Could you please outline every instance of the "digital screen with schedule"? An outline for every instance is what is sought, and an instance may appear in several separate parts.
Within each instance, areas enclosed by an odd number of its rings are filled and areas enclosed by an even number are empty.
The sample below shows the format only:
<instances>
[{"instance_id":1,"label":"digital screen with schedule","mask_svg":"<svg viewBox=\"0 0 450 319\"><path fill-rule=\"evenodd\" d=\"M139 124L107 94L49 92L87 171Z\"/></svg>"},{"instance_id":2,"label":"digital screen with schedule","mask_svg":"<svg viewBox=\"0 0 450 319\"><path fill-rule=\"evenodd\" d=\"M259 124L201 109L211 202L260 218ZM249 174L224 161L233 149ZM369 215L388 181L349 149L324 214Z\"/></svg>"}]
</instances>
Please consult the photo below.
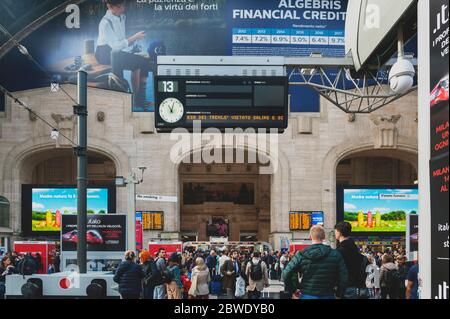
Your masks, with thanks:
<instances>
[{"instance_id":1,"label":"digital screen with schedule","mask_svg":"<svg viewBox=\"0 0 450 319\"><path fill-rule=\"evenodd\" d=\"M259 128L284 130L287 126L288 98L288 83L286 77L240 77L236 76L216 77L158 76L155 82L156 89L156 114L155 118L157 131L169 131L175 128L185 128L191 130L195 121L200 121L202 130L213 127L223 130L227 128Z\"/></svg>"}]
</instances>

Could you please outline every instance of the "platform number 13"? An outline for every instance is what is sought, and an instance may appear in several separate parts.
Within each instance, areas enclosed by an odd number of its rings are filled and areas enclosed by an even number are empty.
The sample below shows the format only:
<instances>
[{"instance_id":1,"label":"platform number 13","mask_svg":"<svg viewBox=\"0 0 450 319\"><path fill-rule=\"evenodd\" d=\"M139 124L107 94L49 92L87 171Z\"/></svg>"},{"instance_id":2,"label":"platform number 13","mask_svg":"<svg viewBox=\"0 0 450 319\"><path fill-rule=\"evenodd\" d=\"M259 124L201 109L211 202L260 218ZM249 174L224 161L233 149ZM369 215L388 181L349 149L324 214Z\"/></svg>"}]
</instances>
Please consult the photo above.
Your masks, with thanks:
<instances>
[{"instance_id":1,"label":"platform number 13","mask_svg":"<svg viewBox=\"0 0 450 319\"><path fill-rule=\"evenodd\" d=\"M163 89L165 93L173 93L174 91L174 82L170 81L163 81Z\"/></svg>"}]
</instances>

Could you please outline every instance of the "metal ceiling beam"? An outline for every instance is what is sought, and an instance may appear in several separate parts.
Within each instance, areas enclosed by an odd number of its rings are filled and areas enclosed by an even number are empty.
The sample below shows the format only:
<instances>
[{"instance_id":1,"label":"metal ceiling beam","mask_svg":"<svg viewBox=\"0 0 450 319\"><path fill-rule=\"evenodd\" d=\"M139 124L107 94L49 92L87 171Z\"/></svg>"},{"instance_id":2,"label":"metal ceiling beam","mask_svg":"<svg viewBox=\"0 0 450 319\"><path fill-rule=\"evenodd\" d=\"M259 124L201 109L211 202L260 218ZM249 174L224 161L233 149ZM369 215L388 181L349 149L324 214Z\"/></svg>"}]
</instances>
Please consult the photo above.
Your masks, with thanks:
<instances>
[{"instance_id":1,"label":"metal ceiling beam","mask_svg":"<svg viewBox=\"0 0 450 319\"><path fill-rule=\"evenodd\" d=\"M0 59L8 52L15 47L14 40L20 42L43 25L60 14L64 12L67 6L71 4L81 4L87 0L68 0L49 11L28 25L20 31L15 34L14 39L8 39L0 48Z\"/></svg>"}]
</instances>

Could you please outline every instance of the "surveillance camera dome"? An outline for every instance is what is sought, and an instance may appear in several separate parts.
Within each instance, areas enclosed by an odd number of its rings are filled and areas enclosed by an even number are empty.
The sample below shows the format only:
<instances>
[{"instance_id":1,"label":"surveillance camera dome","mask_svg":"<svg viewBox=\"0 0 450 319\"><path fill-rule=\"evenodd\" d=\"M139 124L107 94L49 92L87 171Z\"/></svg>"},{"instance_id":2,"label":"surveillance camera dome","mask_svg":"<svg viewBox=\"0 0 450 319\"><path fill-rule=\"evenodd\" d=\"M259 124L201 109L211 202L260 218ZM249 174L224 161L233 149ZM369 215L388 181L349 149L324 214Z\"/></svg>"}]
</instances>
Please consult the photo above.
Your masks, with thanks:
<instances>
[{"instance_id":1,"label":"surveillance camera dome","mask_svg":"<svg viewBox=\"0 0 450 319\"><path fill-rule=\"evenodd\" d=\"M400 57L396 63L393 66L389 74L389 78L390 86L393 91L398 94L402 94L406 93L410 89L411 89L414 83L415 70L413 64L408 60L401 58Z\"/></svg>"}]
</instances>

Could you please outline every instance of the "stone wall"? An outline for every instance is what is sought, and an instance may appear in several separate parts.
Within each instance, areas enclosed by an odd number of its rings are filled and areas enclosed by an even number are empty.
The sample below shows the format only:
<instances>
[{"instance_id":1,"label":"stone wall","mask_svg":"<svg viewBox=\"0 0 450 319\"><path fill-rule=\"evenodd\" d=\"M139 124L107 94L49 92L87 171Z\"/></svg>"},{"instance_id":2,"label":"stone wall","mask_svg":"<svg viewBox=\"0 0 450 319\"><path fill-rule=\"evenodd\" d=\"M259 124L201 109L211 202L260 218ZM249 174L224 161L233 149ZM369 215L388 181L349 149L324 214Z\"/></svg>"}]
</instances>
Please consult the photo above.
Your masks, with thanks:
<instances>
[{"instance_id":1,"label":"stone wall","mask_svg":"<svg viewBox=\"0 0 450 319\"><path fill-rule=\"evenodd\" d=\"M369 115L357 115L353 119L327 101L322 99L322 113L295 113L290 115L289 128L279 136L279 155L277 159L278 170L270 179L271 187L270 238L277 248L282 237L307 238L307 233L289 233L289 210L323 210L325 214L325 226L329 232L335 223L336 167L340 160L353 154L364 153L370 156L370 152L382 151L384 155L404 160L417 167L417 95L413 93ZM88 142L90 150L109 158L115 163L117 175L128 176L132 169L142 166L148 167L143 183L137 186L137 192L142 194L179 195L179 164L188 154L182 154L173 162L169 160L172 146L176 143L166 134L156 134L153 123L155 116L151 113L131 113L131 95L89 88L88 97ZM0 114L0 194L11 201L12 231L19 236L21 227L21 204L20 184L30 182L33 169L38 163L39 154L50 153L57 147L63 148L71 146L60 137L57 143L50 139L50 129L39 120L31 118L27 112L8 99L5 113ZM72 118L72 103L62 92L50 93L48 88L19 92L15 95L47 119L60 127L64 133L76 142L76 118ZM169 203L137 202L137 210L161 210L165 212L165 231L169 237L176 237L180 229L179 204ZM127 213L126 190L118 188L117 205L118 212ZM65 88L72 96L76 96L76 87L69 85ZM145 241L160 234L146 232Z\"/></svg>"}]
</instances>

